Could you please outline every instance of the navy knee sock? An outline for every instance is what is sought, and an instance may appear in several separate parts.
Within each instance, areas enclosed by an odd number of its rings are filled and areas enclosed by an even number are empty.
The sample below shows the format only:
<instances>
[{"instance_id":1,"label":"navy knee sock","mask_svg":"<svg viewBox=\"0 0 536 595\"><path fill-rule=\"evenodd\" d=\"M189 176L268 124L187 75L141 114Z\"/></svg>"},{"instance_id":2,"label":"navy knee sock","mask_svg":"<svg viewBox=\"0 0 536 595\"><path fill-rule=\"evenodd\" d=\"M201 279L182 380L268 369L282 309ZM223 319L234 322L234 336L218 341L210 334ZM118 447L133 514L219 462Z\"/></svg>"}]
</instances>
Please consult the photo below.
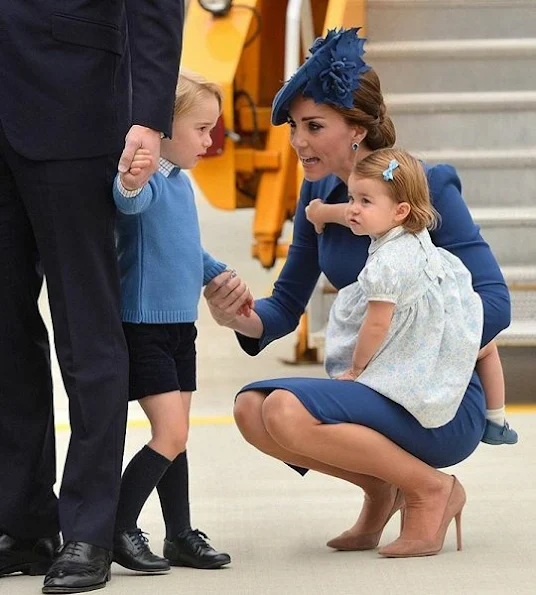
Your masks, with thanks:
<instances>
[{"instance_id":1,"label":"navy knee sock","mask_svg":"<svg viewBox=\"0 0 536 595\"><path fill-rule=\"evenodd\" d=\"M189 490L189 479L187 454L185 450L174 460L160 480L157 487L166 528L166 539L170 540L175 538L180 533L191 528L190 519Z\"/></svg>"},{"instance_id":2,"label":"navy knee sock","mask_svg":"<svg viewBox=\"0 0 536 595\"><path fill-rule=\"evenodd\" d=\"M146 445L132 458L122 476L120 494L116 518L116 532L136 529L138 517L147 499L152 491L171 464L171 461Z\"/></svg>"}]
</instances>

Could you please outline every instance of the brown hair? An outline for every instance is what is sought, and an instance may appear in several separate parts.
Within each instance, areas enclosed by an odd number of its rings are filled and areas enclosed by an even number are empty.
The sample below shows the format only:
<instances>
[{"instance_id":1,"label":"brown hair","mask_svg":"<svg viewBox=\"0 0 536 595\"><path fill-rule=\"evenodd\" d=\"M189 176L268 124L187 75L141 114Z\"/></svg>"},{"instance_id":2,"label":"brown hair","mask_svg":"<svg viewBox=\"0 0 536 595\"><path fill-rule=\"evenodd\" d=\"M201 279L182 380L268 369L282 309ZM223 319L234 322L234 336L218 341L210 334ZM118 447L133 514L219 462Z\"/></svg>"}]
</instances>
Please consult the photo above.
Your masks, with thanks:
<instances>
[{"instance_id":1,"label":"brown hair","mask_svg":"<svg viewBox=\"0 0 536 595\"><path fill-rule=\"evenodd\" d=\"M222 92L220 87L215 83L210 82L202 75L196 72L181 68L179 74L175 97L174 112L175 117L181 116L189 112L194 106L200 97L212 94L217 99L220 111L221 113L222 105Z\"/></svg>"},{"instance_id":2,"label":"brown hair","mask_svg":"<svg viewBox=\"0 0 536 595\"><path fill-rule=\"evenodd\" d=\"M334 110L341 114L349 125L359 125L367 130L367 135L363 142L372 150L376 150L393 146L396 140L396 133L394 125L391 119L386 113L387 109L385 105L378 75L371 69L360 75L359 86L353 93L354 99L352 108L347 108L331 105Z\"/></svg>"},{"instance_id":3,"label":"brown hair","mask_svg":"<svg viewBox=\"0 0 536 595\"><path fill-rule=\"evenodd\" d=\"M388 148L375 151L368 155L362 160L355 163L351 174L361 178L380 180L388 191L389 195L395 203L407 202L410 206L410 212L402 224L408 231L415 233L421 231L425 228L434 229L439 221L439 215L431 203L429 188L426 175L422 163L405 151L397 149ZM385 180L383 174L392 160L396 160L399 166L392 170L393 180Z\"/></svg>"}]
</instances>

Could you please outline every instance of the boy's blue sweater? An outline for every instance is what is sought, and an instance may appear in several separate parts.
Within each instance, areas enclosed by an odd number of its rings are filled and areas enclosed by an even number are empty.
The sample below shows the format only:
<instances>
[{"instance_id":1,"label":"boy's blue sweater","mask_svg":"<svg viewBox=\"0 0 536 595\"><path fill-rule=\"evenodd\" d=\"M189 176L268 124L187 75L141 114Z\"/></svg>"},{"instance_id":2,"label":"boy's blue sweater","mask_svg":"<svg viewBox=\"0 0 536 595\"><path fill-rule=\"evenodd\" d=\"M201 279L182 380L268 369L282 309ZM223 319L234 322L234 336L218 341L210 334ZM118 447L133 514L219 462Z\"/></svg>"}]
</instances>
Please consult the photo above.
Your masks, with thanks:
<instances>
[{"instance_id":1,"label":"boy's blue sweater","mask_svg":"<svg viewBox=\"0 0 536 595\"><path fill-rule=\"evenodd\" d=\"M139 194L132 198L124 196L119 189L116 181L113 186L114 200L119 210L116 228L118 255L121 279L123 321L134 323L177 323L194 322L198 315L198 307L202 286L226 269L226 265L216 260L203 250L193 190L190 181L184 172L175 167L170 172L161 167L151 178Z\"/></svg>"}]
</instances>

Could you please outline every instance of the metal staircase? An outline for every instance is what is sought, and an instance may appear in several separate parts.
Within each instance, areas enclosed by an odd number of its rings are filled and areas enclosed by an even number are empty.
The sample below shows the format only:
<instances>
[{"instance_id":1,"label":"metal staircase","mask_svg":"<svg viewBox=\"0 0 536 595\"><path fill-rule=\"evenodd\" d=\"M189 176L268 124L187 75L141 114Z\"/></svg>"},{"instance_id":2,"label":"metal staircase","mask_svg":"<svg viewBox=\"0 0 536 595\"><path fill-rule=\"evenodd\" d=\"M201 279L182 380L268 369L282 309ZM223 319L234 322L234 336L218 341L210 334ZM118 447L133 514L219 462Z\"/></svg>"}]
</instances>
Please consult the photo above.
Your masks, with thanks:
<instances>
[{"instance_id":1,"label":"metal staircase","mask_svg":"<svg viewBox=\"0 0 536 595\"><path fill-rule=\"evenodd\" d=\"M499 338L510 400L531 401L536 400L536 375L533 370L536 347L536 38L535 34L536 4L533 0L367 0L367 14L369 45L367 58L380 74L387 102L398 132L398 143L431 162L448 162L457 167L463 184L464 196L485 238L490 244L503 270L512 295L513 323Z\"/></svg>"},{"instance_id":2,"label":"metal staircase","mask_svg":"<svg viewBox=\"0 0 536 595\"><path fill-rule=\"evenodd\" d=\"M460 174L465 200L501 265L512 295L513 324L498 337L506 376L509 402L536 402L536 375L533 370L536 352L536 0L367 0L367 60L379 73L388 108L397 130L397 145L405 148L429 162L447 162L455 166ZM325 310L332 298L328 290L323 297L316 295L316 300L324 300L320 309ZM319 325L312 318L311 330L319 330Z\"/></svg>"}]
</instances>

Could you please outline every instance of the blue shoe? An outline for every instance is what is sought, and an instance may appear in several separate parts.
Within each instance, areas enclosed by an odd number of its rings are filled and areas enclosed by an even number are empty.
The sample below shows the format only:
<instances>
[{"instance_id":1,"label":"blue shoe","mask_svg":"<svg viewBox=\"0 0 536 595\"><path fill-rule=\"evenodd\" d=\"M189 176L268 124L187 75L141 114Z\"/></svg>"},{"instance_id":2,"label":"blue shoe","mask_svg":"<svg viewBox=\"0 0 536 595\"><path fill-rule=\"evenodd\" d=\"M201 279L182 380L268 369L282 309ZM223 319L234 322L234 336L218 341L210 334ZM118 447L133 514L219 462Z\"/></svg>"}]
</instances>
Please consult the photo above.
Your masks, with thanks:
<instances>
[{"instance_id":1,"label":"blue shoe","mask_svg":"<svg viewBox=\"0 0 536 595\"><path fill-rule=\"evenodd\" d=\"M486 425L483 437L481 439L482 442L493 445L512 444L516 444L518 441L518 435L516 431L509 427L509 425L506 421L503 426L502 426L486 419Z\"/></svg>"}]
</instances>

